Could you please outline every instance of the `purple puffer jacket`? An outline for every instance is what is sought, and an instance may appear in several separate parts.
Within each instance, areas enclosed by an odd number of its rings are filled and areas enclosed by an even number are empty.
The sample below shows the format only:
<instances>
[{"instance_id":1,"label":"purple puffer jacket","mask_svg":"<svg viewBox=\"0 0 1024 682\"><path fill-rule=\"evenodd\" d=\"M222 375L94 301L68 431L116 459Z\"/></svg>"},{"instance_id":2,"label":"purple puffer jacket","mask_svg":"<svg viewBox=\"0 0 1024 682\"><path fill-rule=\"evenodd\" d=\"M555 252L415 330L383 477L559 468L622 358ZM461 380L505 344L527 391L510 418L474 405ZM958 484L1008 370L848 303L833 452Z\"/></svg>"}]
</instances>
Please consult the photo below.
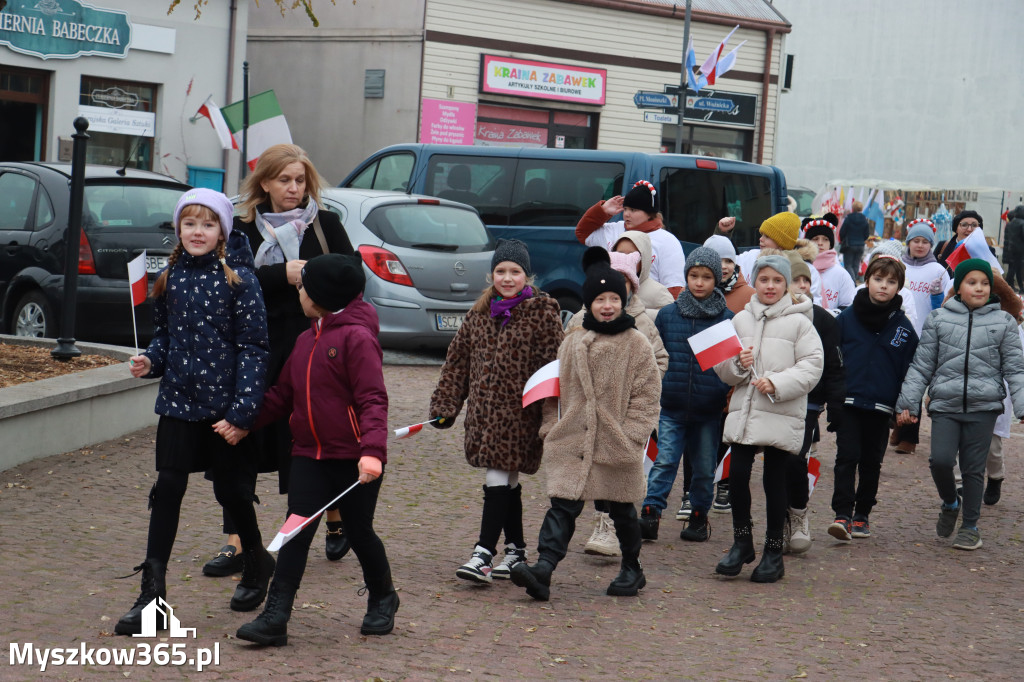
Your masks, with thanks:
<instances>
[{"instance_id":1,"label":"purple puffer jacket","mask_svg":"<svg viewBox=\"0 0 1024 682\"><path fill-rule=\"evenodd\" d=\"M367 454L386 462L388 396L383 377L381 348L377 339L379 324L377 313L360 295L341 311L313 322L312 327L300 335L275 385L267 392L255 429L290 414L289 423L294 441L292 455L321 459L357 459Z\"/></svg>"}]
</instances>

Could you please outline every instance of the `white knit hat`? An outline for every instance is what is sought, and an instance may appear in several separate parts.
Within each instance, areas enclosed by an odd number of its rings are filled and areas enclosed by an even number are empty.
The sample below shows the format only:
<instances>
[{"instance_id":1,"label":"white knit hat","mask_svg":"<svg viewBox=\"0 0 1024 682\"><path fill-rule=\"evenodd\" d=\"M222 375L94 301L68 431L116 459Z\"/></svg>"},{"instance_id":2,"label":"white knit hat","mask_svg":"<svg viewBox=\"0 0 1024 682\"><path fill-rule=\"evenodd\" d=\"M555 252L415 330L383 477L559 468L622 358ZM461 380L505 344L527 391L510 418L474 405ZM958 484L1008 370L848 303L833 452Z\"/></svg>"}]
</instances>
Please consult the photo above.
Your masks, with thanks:
<instances>
[{"instance_id":1,"label":"white knit hat","mask_svg":"<svg viewBox=\"0 0 1024 682\"><path fill-rule=\"evenodd\" d=\"M737 253L734 245L728 238L722 235L713 235L704 242L703 246L713 249L719 254L720 258L729 260L735 262L737 258Z\"/></svg>"}]
</instances>

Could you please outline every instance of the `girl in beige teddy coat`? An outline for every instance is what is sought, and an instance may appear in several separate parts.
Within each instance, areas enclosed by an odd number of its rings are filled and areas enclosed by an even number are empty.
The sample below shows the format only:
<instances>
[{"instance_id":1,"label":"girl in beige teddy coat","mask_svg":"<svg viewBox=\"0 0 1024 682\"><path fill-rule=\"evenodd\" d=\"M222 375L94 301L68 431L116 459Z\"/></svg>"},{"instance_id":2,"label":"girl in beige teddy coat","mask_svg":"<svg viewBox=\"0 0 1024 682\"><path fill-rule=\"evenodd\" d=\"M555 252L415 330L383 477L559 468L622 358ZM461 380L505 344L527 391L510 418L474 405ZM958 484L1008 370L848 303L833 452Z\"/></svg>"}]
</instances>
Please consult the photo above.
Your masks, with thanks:
<instances>
[{"instance_id":1,"label":"girl in beige teddy coat","mask_svg":"<svg viewBox=\"0 0 1024 682\"><path fill-rule=\"evenodd\" d=\"M545 405L540 433L544 440L544 460L551 503L539 533L538 562L531 567L520 563L511 570L513 583L526 588L531 597L545 602L549 598L551 573L565 555L586 500L607 500L622 554L621 571L607 589L608 595L635 596L646 583L639 558L642 541L634 501L643 496L646 482L643 468L644 448L658 420L661 384L660 374L649 340L635 328L634 318L622 310L627 293L624 276L603 262L590 266L583 288L586 311L582 328L569 333L558 351L561 401L549 398Z\"/></svg>"}]
</instances>

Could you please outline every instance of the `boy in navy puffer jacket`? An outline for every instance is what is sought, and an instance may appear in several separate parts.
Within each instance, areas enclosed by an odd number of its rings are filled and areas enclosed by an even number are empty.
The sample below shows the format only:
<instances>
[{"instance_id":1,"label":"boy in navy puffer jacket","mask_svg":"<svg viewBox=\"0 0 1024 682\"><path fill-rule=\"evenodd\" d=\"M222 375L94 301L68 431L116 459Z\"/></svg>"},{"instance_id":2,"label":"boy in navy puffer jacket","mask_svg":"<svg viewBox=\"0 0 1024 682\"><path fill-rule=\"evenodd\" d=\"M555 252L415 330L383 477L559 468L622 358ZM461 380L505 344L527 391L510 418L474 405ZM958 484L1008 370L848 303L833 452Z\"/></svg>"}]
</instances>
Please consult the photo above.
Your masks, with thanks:
<instances>
[{"instance_id":1,"label":"boy in navy puffer jacket","mask_svg":"<svg viewBox=\"0 0 1024 682\"><path fill-rule=\"evenodd\" d=\"M841 423L837 436L837 451L834 469L835 482L832 503L835 520L828 530L829 534L842 541L870 537L869 514L875 504L880 472L889 434L889 422L894 415L897 398L918 344L918 337L911 322L901 309L902 299L898 292L905 283L905 265L894 256L875 254L865 274L866 287L857 291L852 305L837 317L846 372L846 395Z\"/></svg>"},{"instance_id":2,"label":"boy in navy puffer jacket","mask_svg":"<svg viewBox=\"0 0 1024 682\"><path fill-rule=\"evenodd\" d=\"M687 526L680 534L681 539L702 542L710 537L708 515L713 499L713 483L721 434L721 413L725 406L729 388L712 369L702 371L688 341L690 337L733 316L718 285L721 278L721 258L715 250L699 246L686 260L686 289L682 290L675 302L661 309L656 317L655 324L669 354L669 367L663 379L658 437L659 453L648 477L648 491L642 508L641 527L645 539L656 539L660 518L675 479L684 448L694 468L689 496L692 509Z\"/></svg>"},{"instance_id":3,"label":"boy in navy puffer jacket","mask_svg":"<svg viewBox=\"0 0 1024 682\"><path fill-rule=\"evenodd\" d=\"M299 298L306 316L313 319L312 328L301 334L274 387L268 391L256 427L290 415L293 443L288 506L289 513L308 518L357 481L361 484L337 501L345 534L361 564L368 595L368 609L360 630L363 635L384 635L392 631L399 599L392 583L390 565L383 545L372 526L386 455L388 397L384 382L377 313L361 296L365 281L361 261L355 256L328 254L310 259L302 269ZM237 638L265 645L284 646L294 597L303 576L310 545L320 519L316 518L282 548L265 609L257 619L237 630Z\"/></svg>"}]
</instances>

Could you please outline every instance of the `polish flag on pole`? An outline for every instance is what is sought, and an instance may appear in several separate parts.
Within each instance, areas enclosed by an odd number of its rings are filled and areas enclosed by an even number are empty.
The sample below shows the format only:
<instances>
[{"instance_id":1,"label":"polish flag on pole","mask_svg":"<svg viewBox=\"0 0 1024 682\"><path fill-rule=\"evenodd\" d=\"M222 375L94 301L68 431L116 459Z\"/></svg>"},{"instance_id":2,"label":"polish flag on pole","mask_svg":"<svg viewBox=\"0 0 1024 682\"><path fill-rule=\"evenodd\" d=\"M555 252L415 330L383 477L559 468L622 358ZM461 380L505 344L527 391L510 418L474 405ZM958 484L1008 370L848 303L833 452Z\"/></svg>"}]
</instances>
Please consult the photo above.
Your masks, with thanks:
<instances>
[{"instance_id":1,"label":"polish flag on pole","mask_svg":"<svg viewBox=\"0 0 1024 682\"><path fill-rule=\"evenodd\" d=\"M645 477L648 476L656 460L658 453L658 447L657 442L652 435L649 439L645 448L644 467L644 473Z\"/></svg>"},{"instance_id":2,"label":"polish flag on pole","mask_svg":"<svg viewBox=\"0 0 1024 682\"><path fill-rule=\"evenodd\" d=\"M536 401L549 397L560 396L559 381L559 361L555 360L545 365L530 377L523 390L523 408Z\"/></svg>"},{"instance_id":3,"label":"polish flag on pole","mask_svg":"<svg viewBox=\"0 0 1024 682\"><path fill-rule=\"evenodd\" d=\"M141 254L127 264L130 293L132 305L133 331L135 340L136 354L138 356L138 348L137 331L134 308L145 300L148 290L148 282L146 266L146 252L144 249Z\"/></svg>"},{"instance_id":4,"label":"polish flag on pole","mask_svg":"<svg viewBox=\"0 0 1024 682\"><path fill-rule=\"evenodd\" d=\"M705 371L726 360L736 356L742 351L742 345L731 320L725 320L697 334L690 336L688 341L697 359L701 369Z\"/></svg>"},{"instance_id":5,"label":"polish flag on pole","mask_svg":"<svg viewBox=\"0 0 1024 682\"><path fill-rule=\"evenodd\" d=\"M748 41L744 41L726 55L719 59L713 72L708 78L708 85L714 85L716 80L734 67L737 57L737 51Z\"/></svg>"},{"instance_id":6,"label":"polish flag on pole","mask_svg":"<svg viewBox=\"0 0 1024 682\"><path fill-rule=\"evenodd\" d=\"M715 85L716 72L715 70L725 46L729 39L739 27L737 24L734 28L709 56L702 65L700 69L701 74L707 77L707 85Z\"/></svg>"},{"instance_id":7,"label":"polish flag on pole","mask_svg":"<svg viewBox=\"0 0 1024 682\"><path fill-rule=\"evenodd\" d=\"M974 258L985 260L990 263L992 269L1000 274L1004 271L996 258L992 254L981 228L977 228L947 257L946 262L950 269L955 270L958 264L967 259Z\"/></svg>"},{"instance_id":8,"label":"polish flag on pole","mask_svg":"<svg viewBox=\"0 0 1024 682\"><path fill-rule=\"evenodd\" d=\"M809 490L809 497L812 493L820 476L820 463L818 459L814 457L809 457L808 462L808 475L807 473Z\"/></svg>"},{"instance_id":9,"label":"polish flag on pole","mask_svg":"<svg viewBox=\"0 0 1024 682\"><path fill-rule=\"evenodd\" d=\"M439 420L439 418L435 418L424 422L393 430L398 440L410 437L420 432L424 426Z\"/></svg>"},{"instance_id":10,"label":"polish flag on pole","mask_svg":"<svg viewBox=\"0 0 1024 682\"><path fill-rule=\"evenodd\" d=\"M726 453L716 470L713 482L715 484L722 480L729 478L729 473L731 458L731 446L726 452Z\"/></svg>"},{"instance_id":11,"label":"polish flag on pole","mask_svg":"<svg viewBox=\"0 0 1024 682\"><path fill-rule=\"evenodd\" d=\"M219 108L214 102L211 95L202 104L193 120L200 116L206 117L210 121L220 140L223 149L228 150L239 148L237 143L233 137L226 121Z\"/></svg>"},{"instance_id":12,"label":"polish flag on pole","mask_svg":"<svg viewBox=\"0 0 1024 682\"><path fill-rule=\"evenodd\" d=\"M345 495L359 485L358 480L310 517L304 517L290 513L285 522L267 549L269 551L277 551L285 544L292 539L304 528Z\"/></svg>"}]
</instances>

